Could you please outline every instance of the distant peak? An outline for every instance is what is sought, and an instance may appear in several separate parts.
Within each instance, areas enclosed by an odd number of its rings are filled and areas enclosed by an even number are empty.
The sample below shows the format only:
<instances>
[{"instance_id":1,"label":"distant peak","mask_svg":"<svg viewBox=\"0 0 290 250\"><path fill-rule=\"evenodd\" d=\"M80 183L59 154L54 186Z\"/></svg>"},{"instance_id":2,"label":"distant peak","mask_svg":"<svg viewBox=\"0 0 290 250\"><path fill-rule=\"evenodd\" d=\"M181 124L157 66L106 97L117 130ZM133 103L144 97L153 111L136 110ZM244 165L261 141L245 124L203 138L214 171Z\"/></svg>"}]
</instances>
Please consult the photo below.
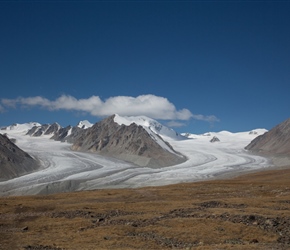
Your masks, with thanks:
<instances>
[{"instance_id":1,"label":"distant peak","mask_svg":"<svg viewBox=\"0 0 290 250\"><path fill-rule=\"evenodd\" d=\"M59 127L61 127L59 123L55 122L50 125L55 125Z\"/></svg>"},{"instance_id":2,"label":"distant peak","mask_svg":"<svg viewBox=\"0 0 290 250\"><path fill-rule=\"evenodd\" d=\"M114 118L114 122L115 122L120 125L124 125L128 126L134 123L139 126L145 127L144 128L148 131L150 131L162 137L167 137L171 138L175 140L181 140L186 139L185 137L179 134L175 131L174 130L163 125L157 121L153 119L143 115L141 116L122 116L115 114Z\"/></svg>"},{"instance_id":3,"label":"distant peak","mask_svg":"<svg viewBox=\"0 0 290 250\"><path fill-rule=\"evenodd\" d=\"M84 129L86 129L93 126L94 125L87 120L82 120L84 121L79 121L79 124L78 122L77 127Z\"/></svg>"}]
</instances>

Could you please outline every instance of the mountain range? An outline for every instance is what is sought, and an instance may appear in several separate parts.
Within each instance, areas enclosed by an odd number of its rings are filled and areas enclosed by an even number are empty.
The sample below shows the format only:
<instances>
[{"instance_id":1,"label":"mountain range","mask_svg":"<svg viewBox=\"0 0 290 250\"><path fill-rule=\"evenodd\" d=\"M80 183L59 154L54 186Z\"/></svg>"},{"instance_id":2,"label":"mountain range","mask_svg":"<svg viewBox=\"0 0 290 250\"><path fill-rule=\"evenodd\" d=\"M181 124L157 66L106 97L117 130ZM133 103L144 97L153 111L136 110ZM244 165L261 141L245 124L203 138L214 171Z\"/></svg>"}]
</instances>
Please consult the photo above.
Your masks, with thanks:
<instances>
[{"instance_id":1,"label":"mountain range","mask_svg":"<svg viewBox=\"0 0 290 250\"><path fill-rule=\"evenodd\" d=\"M186 157L175 151L171 145L166 140L166 138L173 138L177 140L183 140L187 138L166 127L154 120L145 116L129 117L122 117L115 114L95 124L85 121L81 121L75 126L68 126L64 128L57 123L49 124L30 123L25 125L15 124L1 129L4 130L27 130L26 135L33 137L41 137L45 136L56 141L68 142L72 144L72 149L79 151L88 151L134 163L139 166L156 167L162 167L179 164L185 161Z\"/></svg>"},{"instance_id":2,"label":"mountain range","mask_svg":"<svg viewBox=\"0 0 290 250\"><path fill-rule=\"evenodd\" d=\"M80 129L80 126L72 127L71 126L58 130L51 139L62 141L66 141L72 143L72 149L74 150L94 152L103 155L131 162L139 166L161 167L178 164L186 160L186 158L176 151L164 140L162 136L166 136L186 139L174 131L147 117L122 117L115 114L93 125L88 123L86 123L85 129Z\"/></svg>"},{"instance_id":3,"label":"mountain range","mask_svg":"<svg viewBox=\"0 0 290 250\"><path fill-rule=\"evenodd\" d=\"M178 180L190 180L198 177L203 178L234 169L258 168L267 165L266 160L247 153L244 149L257 153L265 152L278 154L289 155L289 119L271 130L258 129L248 132L232 133L227 131L213 132L197 135L188 133L180 134L152 119L144 116L126 117L115 114L94 124L84 121L80 122L75 126L62 127L56 123L42 125L36 122L24 124L15 124L2 128L0 132L7 135L1 136L1 163L6 159L5 164L1 164L0 176L1 180L12 179L38 170L35 175L31 175L31 181L35 184L31 193L37 193L37 186L41 185L43 190L47 190L46 185L56 188L56 182L70 184L70 190L89 189L105 185L111 182L123 185L123 181L129 185L136 185L133 177L137 175L136 180L146 183L173 183ZM42 163L48 162L43 171L38 171L39 165L36 160L39 156ZM20 144L32 157L16 146L13 137L19 140ZM13 182L15 187L27 186L26 181L24 177L22 182ZM71 186L71 180L77 180L75 186ZM92 155L99 155L106 158L99 158ZM42 175L40 185L37 180ZM66 191L62 187L55 190ZM123 160L118 163L112 159ZM15 189L15 193L20 192ZM61 143L52 141L66 142Z\"/></svg>"}]
</instances>

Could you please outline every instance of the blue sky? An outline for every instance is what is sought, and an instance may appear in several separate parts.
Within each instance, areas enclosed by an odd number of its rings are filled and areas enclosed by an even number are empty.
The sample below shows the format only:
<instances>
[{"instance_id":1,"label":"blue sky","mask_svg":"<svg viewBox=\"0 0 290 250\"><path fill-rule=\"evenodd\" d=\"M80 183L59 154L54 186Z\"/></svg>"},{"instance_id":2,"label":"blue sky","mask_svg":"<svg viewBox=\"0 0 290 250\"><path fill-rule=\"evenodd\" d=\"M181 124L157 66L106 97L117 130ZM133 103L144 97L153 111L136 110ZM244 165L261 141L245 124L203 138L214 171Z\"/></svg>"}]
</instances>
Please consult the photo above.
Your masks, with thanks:
<instances>
[{"instance_id":1,"label":"blue sky","mask_svg":"<svg viewBox=\"0 0 290 250\"><path fill-rule=\"evenodd\" d=\"M0 1L0 28L1 32L0 45L0 126L35 121L42 123L59 122L62 126L75 125L78 121L87 119L93 123L113 113L124 115L147 115L169 125L179 132L204 133L202 132L228 130L234 132L262 128L269 129L290 117L290 1Z\"/></svg>"}]
</instances>

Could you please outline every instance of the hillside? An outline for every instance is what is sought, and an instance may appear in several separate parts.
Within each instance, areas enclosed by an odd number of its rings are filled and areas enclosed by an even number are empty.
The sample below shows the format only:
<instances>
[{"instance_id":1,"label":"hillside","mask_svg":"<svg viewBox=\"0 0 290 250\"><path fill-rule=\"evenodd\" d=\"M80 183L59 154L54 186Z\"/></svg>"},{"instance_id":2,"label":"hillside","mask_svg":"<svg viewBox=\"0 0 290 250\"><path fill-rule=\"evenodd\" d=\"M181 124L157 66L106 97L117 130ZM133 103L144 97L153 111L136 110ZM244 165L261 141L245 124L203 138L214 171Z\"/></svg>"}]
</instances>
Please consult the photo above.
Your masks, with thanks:
<instances>
[{"instance_id":1,"label":"hillside","mask_svg":"<svg viewBox=\"0 0 290 250\"><path fill-rule=\"evenodd\" d=\"M270 130L266 133L257 137L247 146L246 145L246 149L251 151L257 153L272 155L277 155L290 156L290 118L279 124Z\"/></svg>"},{"instance_id":2,"label":"hillside","mask_svg":"<svg viewBox=\"0 0 290 250\"><path fill-rule=\"evenodd\" d=\"M32 172L38 169L40 164L35 160L28 154L15 145L7 136L0 134L0 181L7 180Z\"/></svg>"},{"instance_id":3,"label":"hillside","mask_svg":"<svg viewBox=\"0 0 290 250\"><path fill-rule=\"evenodd\" d=\"M43 196L0 197L0 218L1 222L0 231L0 249L70 250L115 249L179 249L216 250L220 249L255 250L285 250L290 248L290 169L275 171L264 171L229 180L212 181L135 189L114 189L100 190Z\"/></svg>"}]
</instances>

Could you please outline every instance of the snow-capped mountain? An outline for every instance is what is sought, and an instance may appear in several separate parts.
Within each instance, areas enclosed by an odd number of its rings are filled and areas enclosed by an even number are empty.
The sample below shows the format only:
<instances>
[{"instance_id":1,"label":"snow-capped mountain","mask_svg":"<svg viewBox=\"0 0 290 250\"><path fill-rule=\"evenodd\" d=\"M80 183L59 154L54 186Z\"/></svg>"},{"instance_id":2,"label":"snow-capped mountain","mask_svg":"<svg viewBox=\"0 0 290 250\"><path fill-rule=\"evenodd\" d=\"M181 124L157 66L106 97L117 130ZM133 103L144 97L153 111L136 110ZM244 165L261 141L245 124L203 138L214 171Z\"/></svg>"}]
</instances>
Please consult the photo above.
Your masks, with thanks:
<instances>
[{"instance_id":1,"label":"snow-capped mountain","mask_svg":"<svg viewBox=\"0 0 290 250\"><path fill-rule=\"evenodd\" d=\"M176 152L167 140L175 140L177 141L187 139L174 131L154 120L145 116L141 116L123 117L116 114L93 125L87 120L79 122L76 127L68 126L64 128L57 123L51 124L46 124L42 125L38 123L31 123L23 125L18 125L10 126L9 129L19 128L25 134L34 137L45 137L53 140L72 143L72 148L76 150L89 151L95 152L112 157L116 157L143 166L166 166L179 163L186 160L180 153Z\"/></svg>"},{"instance_id":2,"label":"snow-capped mountain","mask_svg":"<svg viewBox=\"0 0 290 250\"><path fill-rule=\"evenodd\" d=\"M168 151L175 154L177 152L175 152L167 141L168 139L175 140L182 140L187 139L187 138L179 134L175 131L165 126L153 119L145 116L121 116L115 113L114 118L114 122L115 122L120 125L130 126L131 124L135 124L144 128L151 137L154 140L163 148Z\"/></svg>"},{"instance_id":3,"label":"snow-capped mountain","mask_svg":"<svg viewBox=\"0 0 290 250\"><path fill-rule=\"evenodd\" d=\"M63 129L61 125L60 126L57 122L50 124L43 124L36 122L30 122L28 123L19 124L17 123L4 127L1 127L0 129L4 134L5 132L3 131L8 131L14 133L23 133L32 136L37 137L45 135L50 135L52 136L61 129ZM82 120L84 121L79 121L76 127L84 129L86 129L92 126L93 126L93 124L86 120ZM69 126L67 127L73 128L75 128L71 126ZM69 131L67 135L71 135Z\"/></svg>"},{"instance_id":4,"label":"snow-capped mountain","mask_svg":"<svg viewBox=\"0 0 290 250\"><path fill-rule=\"evenodd\" d=\"M35 123L33 127L25 126L28 128L26 134L35 137L45 136L50 136L51 138L52 139L62 141L72 141L70 140L72 138L76 135L74 133L78 132L78 129L86 129L92 126L93 124L86 120L83 121L80 121L75 127L71 126L70 125L64 128L62 127L57 123L49 124L44 124L42 125L38 123ZM69 139L68 138L69 136L71 138Z\"/></svg>"},{"instance_id":5,"label":"snow-capped mountain","mask_svg":"<svg viewBox=\"0 0 290 250\"><path fill-rule=\"evenodd\" d=\"M183 140L187 138L180 134L179 134L175 131L165 126L153 119L145 116L122 116L115 114L114 119L114 121L120 125L124 124L124 125L128 126L133 123L134 123L141 126L145 128L149 134L153 135L157 135L156 134L160 136L164 139L169 138L176 140Z\"/></svg>"},{"instance_id":6,"label":"snow-capped mountain","mask_svg":"<svg viewBox=\"0 0 290 250\"><path fill-rule=\"evenodd\" d=\"M58 123L54 123L52 124L46 124L32 127L32 128L28 130L27 135L38 137L39 136L46 135L51 136L55 134L61 127Z\"/></svg>"},{"instance_id":7,"label":"snow-capped mountain","mask_svg":"<svg viewBox=\"0 0 290 250\"><path fill-rule=\"evenodd\" d=\"M169 143L163 140L161 136L153 131L153 129L159 131L166 131L162 126L155 121L144 117L136 119L134 116L129 119L117 115L113 115L80 132L74 141L72 148L76 150L96 152L105 155L132 162L140 166L166 166L179 163L185 161L185 158L179 153L175 151ZM150 124L155 126L150 128Z\"/></svg>"},{"instance_id":8,"label":"snow-capped mountain","mask_svg":"<svg viewBox=\"0 0 290 250\"><path fill-rule=\"evenodd\" d=\"M209 140L214 137L218 137L222 141L224 141L224 136L226 136L225 140L228 141L231 137L234 141L235 138L240 137L246 138L251 140L260 135L262 135L268 131L265 129L257 129L250 131L235 133L227 131L213 132L209 132L202 134L182 133L180 134L172 129L165 126L153 119L145 116L121 116L115 113L114 118L114 122L120 125L128 126L134 123L144 128L151 137L154 140L162 147L170 152L171 149L165 141L192 139L200 139ZM61 127L58 123L48 124L41 124L37 122L32 122L21 124L17 123L6 127L1 127L1 133L8 131L12 133L21 133L36 137L45 135L52 139L62 141L67 141L71 143L78 137L80 133L79 129L85 130L95 125L86 120L82 120L74 128L73 126Z\"/></svg>"},{"instance_id":9,"label":"snow-capped mountain","mask_svg":"<svg viewBox=\"0 0 290 250\"><path fill-rule=\"evenodd\" d=\"M262 135L268 131L269 130L263 129L257 129L249 131L233 133L228 131L213 132L209 132L201 134L182 133L181 135L190 139L197 139L204 140L208 140L214 137L216 137L225 141L234 140L238 138L249 139L251 140L260 135Z\"/></svg>"},{"instance_id":10,"label":"snow-capped mountain","mask_svg":"<svg viewBox=\"0 0 290 250\"><path fill-rule=\"evenodd\" d=\"M86 129L91 127L95 124L90 123L88 120L82 120L84 121L80 121L77 125L77 127L84 129Z\"/></svg>"},{"instance_id":11,"label":"snow-capped mountain","mask_svg":"<svg viewBox=\"0 0 290 250\"><path fill-rule=\"evenodd\" d=\"M4 130L8 131L12 131L20 133L28 133L26 132L35 126L41 126L41 124L37 122L31 122L29 123L20 124L16 123L14 124L6 127L2 127L1 130L6 131Z\"/></svg>"},{"instance_id":12,"label":"snow-capped mountain","mask_svg":"<svg viewBox=\"0 0 290 250\"><path fill-rule=\"evenodd\" d=\"M40 136L34 137L26 135L27 131L34 126L41 126L40 124L32 123L23 125L19 124L0 129L0 133L15 139L17 146L39 161L41 165L37 171L15 178L0 182L0 195L45 194L102 188L118 188L163 185L214 178L222 174L233 172L240 172L255 169L264 168L270 164L266 158L249 153L244 149L255 137L266 132L263 128L251 131L238 133L232 133L227 131L213 132L197 135L186 133L183 137L179 137L174 131L147 117L123 117L116 115L107 118L86 129L69 126L60 129L52 136ZM216 136L220 140L213 143L209 141Z\"/></svg>"}]
</instances>

